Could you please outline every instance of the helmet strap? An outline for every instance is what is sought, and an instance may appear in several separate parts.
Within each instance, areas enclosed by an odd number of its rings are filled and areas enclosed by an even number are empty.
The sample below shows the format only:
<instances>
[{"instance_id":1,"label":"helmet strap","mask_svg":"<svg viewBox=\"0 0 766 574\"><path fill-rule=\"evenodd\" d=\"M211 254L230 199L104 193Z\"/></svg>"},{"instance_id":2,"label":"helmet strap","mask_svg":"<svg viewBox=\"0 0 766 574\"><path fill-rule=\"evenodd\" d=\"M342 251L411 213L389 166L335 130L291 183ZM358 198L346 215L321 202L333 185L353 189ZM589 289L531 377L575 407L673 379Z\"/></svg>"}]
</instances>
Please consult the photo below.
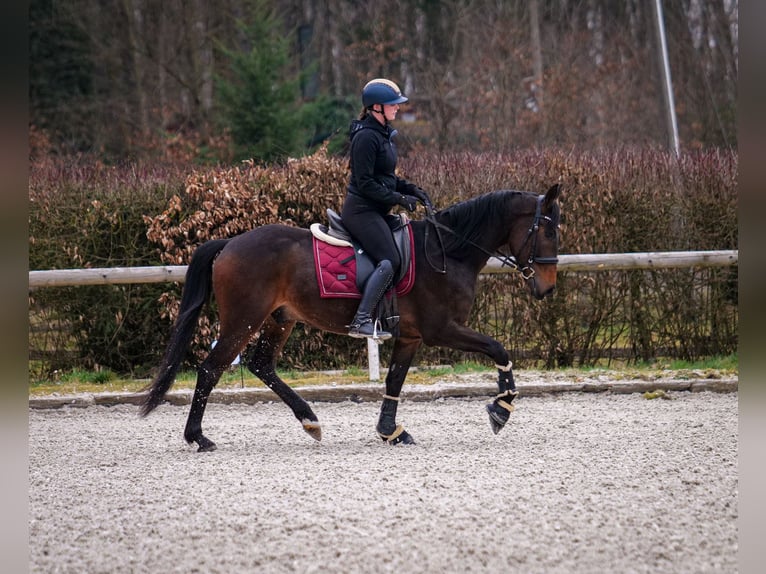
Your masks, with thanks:
<instances>
[{"instance_id":1,"label":"helmet strap","mask_svg":"<svg viewBox=\"0 0 766 574\"><path fill-rule=\"evenodd\" d=\"M368 108L372 112L377 113L382 115L384 120L383 124L388 126L388 120L385 115L382 104L374 104ZM375 109L375 105L380 106L380 109L378 110Z\"/></svg>"}]
</instances>

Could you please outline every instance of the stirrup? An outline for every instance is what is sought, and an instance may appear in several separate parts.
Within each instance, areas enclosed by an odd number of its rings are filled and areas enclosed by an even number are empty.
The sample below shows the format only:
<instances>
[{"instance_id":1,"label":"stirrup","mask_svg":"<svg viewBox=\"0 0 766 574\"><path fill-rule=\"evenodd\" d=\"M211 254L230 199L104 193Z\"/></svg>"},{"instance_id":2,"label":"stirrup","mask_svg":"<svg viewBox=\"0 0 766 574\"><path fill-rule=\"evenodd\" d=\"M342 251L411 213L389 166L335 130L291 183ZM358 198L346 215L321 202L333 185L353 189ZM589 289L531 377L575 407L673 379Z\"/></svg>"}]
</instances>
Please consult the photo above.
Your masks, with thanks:
<instances>
[{"instance_id":1,"label":"stirrup","mask_svg":"<svg viewBox=\"0 0 766 574\"><path fill-rule=\"evenodd\" d=\"M377 320L371 320L371 319L358 324L353 324L349 326L350 328L348 335L355 338L371 338L376 341L381 341L386 340L392 337L391 333L384 331L380 328L380 322ZM372 324L372 332L362 332L362 329Z\"/></svg>"}]
</instances>

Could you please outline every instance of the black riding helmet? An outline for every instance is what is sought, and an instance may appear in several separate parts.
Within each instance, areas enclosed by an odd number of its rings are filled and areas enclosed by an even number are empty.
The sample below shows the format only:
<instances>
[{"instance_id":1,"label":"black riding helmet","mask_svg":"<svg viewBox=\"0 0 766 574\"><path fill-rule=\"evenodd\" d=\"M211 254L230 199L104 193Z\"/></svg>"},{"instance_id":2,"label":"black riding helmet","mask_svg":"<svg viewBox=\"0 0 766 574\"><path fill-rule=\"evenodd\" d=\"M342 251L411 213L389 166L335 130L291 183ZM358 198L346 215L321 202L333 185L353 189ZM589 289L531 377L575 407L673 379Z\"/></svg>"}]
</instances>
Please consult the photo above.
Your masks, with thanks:
<instances>
[{"instance_id":1,"label":"black riding helmet","mask_svg":"<svg viewBox=\"0 0 766 574\"><path fill-rule=\"evenodd\" d=\"M362 103L365 108L370 108L377 104L390 105L395 104L399 104L407 102L408 98L402 94L398 86L392 81L382 78L378 78L370 81L364 86L362 93Z\"/></svg>"}]
</instances>

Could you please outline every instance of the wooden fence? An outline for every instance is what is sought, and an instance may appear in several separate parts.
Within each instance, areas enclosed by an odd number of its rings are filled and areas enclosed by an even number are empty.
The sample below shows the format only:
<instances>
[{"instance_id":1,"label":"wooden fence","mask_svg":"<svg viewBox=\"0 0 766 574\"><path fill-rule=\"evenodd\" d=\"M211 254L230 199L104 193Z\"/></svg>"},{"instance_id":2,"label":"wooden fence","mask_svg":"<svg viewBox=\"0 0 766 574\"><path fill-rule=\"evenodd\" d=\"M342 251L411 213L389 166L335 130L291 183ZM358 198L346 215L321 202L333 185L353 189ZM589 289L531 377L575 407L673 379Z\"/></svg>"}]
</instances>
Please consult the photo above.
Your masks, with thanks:
<instances>
[{"instance_id":1,"label":"wooden fence","mask_svg":"<svg viewBox=\"0 0 766 574\"><path fill-rule=\"evenodd\" d=\"M653 252L613 254L582 254L560 255L558 267L559 271L596 271L693 267L716 267L738 265L738 250L723 250L721 251L699 251ZM144 267L73 269L29 271L29 285L30 289L47 287L110 284L184 282L187 266L148 266ZM481 273L487 274L509 272L511 268L502 265L498 259L491 258Z\"/></svg>"},{"instance_id":2,"label":"wooden fence","mask_svg":"<svg viewBox=\"0 0 766 574\"><path fill-rule=\"evenodd\" d=\"M598 271L695 267L724 267L738 264L738 250L710 251L647 252L614 254L580 254L560 255L558 267L559 271ZM184 282L187 266L150 266L142 267L75 269L29 271L29 288L34 289L47 287L110 284L174 282ZM380 380L380 371L378 345L368 338L368 365L370 381ZM504 265L497 259L491 258L482 270L483 274L505 273L513 270L509 267Z\"/></svg>"}]
</instances>

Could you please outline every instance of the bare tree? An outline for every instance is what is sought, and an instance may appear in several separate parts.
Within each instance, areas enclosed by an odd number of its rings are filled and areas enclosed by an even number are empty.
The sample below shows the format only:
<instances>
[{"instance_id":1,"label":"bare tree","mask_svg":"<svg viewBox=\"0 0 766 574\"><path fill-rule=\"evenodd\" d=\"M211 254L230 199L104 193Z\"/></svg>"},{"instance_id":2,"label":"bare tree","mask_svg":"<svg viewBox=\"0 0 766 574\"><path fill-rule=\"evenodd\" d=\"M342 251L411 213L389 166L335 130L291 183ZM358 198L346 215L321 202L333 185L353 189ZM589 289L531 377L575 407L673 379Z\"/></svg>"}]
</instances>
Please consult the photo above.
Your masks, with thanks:
<instances>
[{"instance_id":1,"label":"bare tree","mask_svg":"<svg viewBox=\"0 0 766 574\"><path fill-rule=\"evenodd\" d=\"M136 0L72 0L63 4L31 0L30 116L40 127L56 131L63 146L117 155L158 152L181 137L191 140L190 150L215 136L216 77L229 74L225 62L217 58L217 47L245 51L250 49L237 22L247 22L253 4L268 4L284 16L281 33L294 45L293 68L314 71L302 94L312 99L317 93L354 101L365 81L380 75L399 81L412 101L403 117L410 143L444 149L500 150L533 146L599 147L622 144L660 145L665 136L655 37L648 5L641 0L431 0L414 3L403 0L363 3L350 0ZM738 59L738 0L686 0L665 3L668 44L682 142L689 146L723 145L735 148Z\"/></svg>"}]
</instances>

